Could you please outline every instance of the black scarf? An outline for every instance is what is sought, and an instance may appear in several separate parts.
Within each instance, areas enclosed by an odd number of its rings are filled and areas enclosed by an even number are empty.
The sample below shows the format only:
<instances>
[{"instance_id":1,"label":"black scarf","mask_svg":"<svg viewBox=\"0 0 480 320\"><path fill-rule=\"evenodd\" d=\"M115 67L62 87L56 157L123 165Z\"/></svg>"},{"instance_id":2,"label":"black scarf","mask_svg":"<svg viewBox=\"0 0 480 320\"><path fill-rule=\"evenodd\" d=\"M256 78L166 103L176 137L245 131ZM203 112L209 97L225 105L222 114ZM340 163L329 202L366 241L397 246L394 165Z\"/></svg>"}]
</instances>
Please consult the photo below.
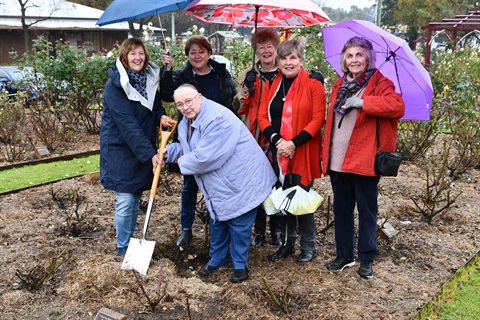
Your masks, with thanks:
<instances>
[{"instance_id":1,"label":"black scarf","mask_svg":"<svg viewBox=\"0 0 480 320\"><path fill-rule=\"evenodd\" d=\"M345 73L343 77L343 81L337 94L336 100L334 106L334 110L337 111L345 104L346 99L353 96L357 92L363 88L369 81L371 77L378 69L371 69L366 71L359 77L349 82L347 78L348 73ZM349 110L351 109L346 109Z\"/></svg>"},{"instance_id":2,"label":"black scarf","mask_svg":"<svg viewBox=\"0 0 480 320\"><path fill-rule=\"evenodd\" d=\"M275 77L278 73L279 71L278 67L276 70L267 72L265 71L260 71L261 79L261 80L265 82L269 81L271 82Z\"/></svg>"},{"instance_id":3,"label":"black scarf","mask_svg":"<svg viewBox=\"0 0 480 320\"><path fill-rule=\"evenodd\" d=\"M138 73L135 72L130 69L126 69L130 84L146 99L148 100L147 94L146 91L147 77L147 73L145 69L143 69Z\"/></svg>"}]
</instances>

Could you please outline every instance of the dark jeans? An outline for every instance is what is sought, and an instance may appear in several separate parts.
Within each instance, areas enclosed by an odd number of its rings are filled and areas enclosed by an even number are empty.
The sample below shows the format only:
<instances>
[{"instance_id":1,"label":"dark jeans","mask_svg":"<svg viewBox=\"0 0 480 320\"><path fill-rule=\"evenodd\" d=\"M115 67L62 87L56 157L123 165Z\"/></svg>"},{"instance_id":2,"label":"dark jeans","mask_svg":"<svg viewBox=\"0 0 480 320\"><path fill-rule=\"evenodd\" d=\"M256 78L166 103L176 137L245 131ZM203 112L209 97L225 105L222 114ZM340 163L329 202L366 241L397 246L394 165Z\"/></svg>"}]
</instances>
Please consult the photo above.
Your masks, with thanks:
<instances>
[{"instance_id":1,"label":"dark jeans","mask_svg":"<svg viewBox=\"0 0 480 320\"><path fill-rule=\"evenodd\" d=\"M250 237L254 220L256 214L257 208L254 208L246 213L226 221L215 221L210 218L210 258L208 265L216 267L224 267L227 257L229 251L234 269L245 269L248 265L248 256L250 244Z\"/></svg>"},{"instance_id":2,"label":"dark jeans","mask_svg":"<svg viewBox=\"0 0 480 320\"><path fill-rule=\"evenodd\" d=\"M182 205L180 213L181 217L181 225L183 230L191 230L195 217L195 211L197 199L198 186L193 175L185 175L184 180L182 192L182 197L181 201Z\"/></svg>"},{"instance_id":3,"label":"dark jeans","mask_svg":"<svg viewBox=\"0 0 480 320\"><path fill-rule=\"evenodd\" d=\"M374 260L377 253L377 242L376 238L378 205L378 185L380 177L363 176L355 174L330 171L330 176L334 197L335 234L336 248L336 256L340 258L354 258L354 209L356 204L357 206L359 220L358 237L358 260Z\"/></svg>"}]
</instances>

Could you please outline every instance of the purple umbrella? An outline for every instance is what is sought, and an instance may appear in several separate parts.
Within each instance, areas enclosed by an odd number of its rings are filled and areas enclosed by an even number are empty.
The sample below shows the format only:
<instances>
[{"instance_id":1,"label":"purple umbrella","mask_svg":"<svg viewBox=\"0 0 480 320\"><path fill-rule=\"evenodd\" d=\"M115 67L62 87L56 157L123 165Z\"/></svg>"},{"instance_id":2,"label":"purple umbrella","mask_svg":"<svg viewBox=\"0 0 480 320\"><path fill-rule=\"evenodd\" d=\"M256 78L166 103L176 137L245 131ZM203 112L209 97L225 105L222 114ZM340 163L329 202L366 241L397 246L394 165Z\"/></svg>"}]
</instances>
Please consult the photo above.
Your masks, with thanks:
<instances>
[{"instance_id":1,"label":"purple umbrella","mask_svg":"<svg viewBox=\"0 0 480 320\"><path fill-rule=\"evenodd\" d=\"M339 75L343 75L340 65L340 57L344 44L351 38L355 36L366 38L371 42L376 53L376 67L387 77L393 81L397 92L401 94L406 106L405 114L402 120L429 120L433 95L433 88L429 74L425 68L420 63L409 47L406 41L382 29L370 22L361 20L350 20L345 22L323 28L324 43L325 51L325 58L329 62Z\"/></svg>"}]
</instances>

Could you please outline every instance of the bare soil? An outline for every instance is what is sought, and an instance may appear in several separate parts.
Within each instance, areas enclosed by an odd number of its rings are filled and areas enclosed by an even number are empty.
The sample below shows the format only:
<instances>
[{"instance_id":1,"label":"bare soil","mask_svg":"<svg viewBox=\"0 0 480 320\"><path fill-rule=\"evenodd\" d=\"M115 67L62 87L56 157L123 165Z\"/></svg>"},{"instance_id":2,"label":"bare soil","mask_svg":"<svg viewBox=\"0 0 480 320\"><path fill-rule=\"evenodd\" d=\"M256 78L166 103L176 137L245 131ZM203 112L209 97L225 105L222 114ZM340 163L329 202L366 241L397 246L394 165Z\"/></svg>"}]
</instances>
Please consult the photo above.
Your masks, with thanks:
<instances>
[{"instance_id":1,"label":"bare soil","mask_svg":"<svg viewBox=\"0 0 480 320\"><path fill-rule=\"evenodd\" d=\"M99 182L86 183L83 178L70 179L0 197L0 298L1 319L92 319L103 306L126 315L132 319L409 319L438 292L442 285L480 249L480 171L472 170L453 186L453 193L462 192L454 207L441 214L430 224L423 222L412 201L424 189L424 171L413 163L404 163L397 178L382 178L380 183L379 218L386 218L399 233L389 239L379 238L379 253L374 265L374 278L365 281L357 275L358 264L340 273L329 272L324 265L335 257L334 233L327 218L328 206L332 193L328 177L317 181L314 188L327 199L316 215L318 254L312 263L300 264L295 261L300 248L297 240L297 253L281 261L271 262L267 257L277 249L269 242L262 248L251 248L249 262L250 267L249 280L239 284L232 284L229 279L233 270L230 264L204 279L197 274L208 260L205 218L197 218L194 225L194 239L189 247L179 250L174 243L180 231L179 213L181 176L164 172L157 192L147 238L157 243L147 276L139 278L150 299L162 298L153 312L132 271L120 269L122 261L116 254L113 216L115 200L113 192L104 190ZM97 139L83 139L71 150L84 151L99 148ZM283 310L274 304L266 289L265 284L283 305ZM140 238L145 215L141 214L136 237ZM147 191L144 195L143 212L148 198ZM199 206L200 216L205 217L204 209Z\"/></svg>"}]
</instances>

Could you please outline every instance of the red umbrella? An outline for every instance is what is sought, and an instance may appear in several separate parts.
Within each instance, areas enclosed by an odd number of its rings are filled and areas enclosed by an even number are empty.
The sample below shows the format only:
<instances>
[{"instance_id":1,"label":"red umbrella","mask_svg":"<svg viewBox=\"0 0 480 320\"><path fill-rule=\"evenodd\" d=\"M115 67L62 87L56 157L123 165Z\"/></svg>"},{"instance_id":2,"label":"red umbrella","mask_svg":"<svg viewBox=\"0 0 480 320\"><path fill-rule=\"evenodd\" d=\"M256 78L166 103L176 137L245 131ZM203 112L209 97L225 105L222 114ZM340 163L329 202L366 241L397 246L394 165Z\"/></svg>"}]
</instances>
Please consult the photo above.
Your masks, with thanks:
<instances>
[{"instance_id":1,"label":"red umbrella","mask_svg":"<svg viewBox=\"0 0 480 320\"><path fill-rule=\"evenodd\" d=\"M203 21L224 24L230 24L235 28L236 26L259 27L305 27L332 21L323 10L310 0L227 0L194 0L182 12L191 15ZM254 39L254 50L255 52L256 39Z\"/></svg>"},{"instance_id":2,"label":"red umbrella","mask_svg":"<svg viewBox=\"0 0 480 320\"><path fill-rule=\"evenodd\" d=\"M304 27L329 22L331 21L325 12L313 2L309 0L255 0L248 2L245 0L230 0L227 2L224 0L194 0L182 11L186 13L206 22L228 24L232 24L235 29L236 26L261 27Z\"/></svg>"}]
</instances>

